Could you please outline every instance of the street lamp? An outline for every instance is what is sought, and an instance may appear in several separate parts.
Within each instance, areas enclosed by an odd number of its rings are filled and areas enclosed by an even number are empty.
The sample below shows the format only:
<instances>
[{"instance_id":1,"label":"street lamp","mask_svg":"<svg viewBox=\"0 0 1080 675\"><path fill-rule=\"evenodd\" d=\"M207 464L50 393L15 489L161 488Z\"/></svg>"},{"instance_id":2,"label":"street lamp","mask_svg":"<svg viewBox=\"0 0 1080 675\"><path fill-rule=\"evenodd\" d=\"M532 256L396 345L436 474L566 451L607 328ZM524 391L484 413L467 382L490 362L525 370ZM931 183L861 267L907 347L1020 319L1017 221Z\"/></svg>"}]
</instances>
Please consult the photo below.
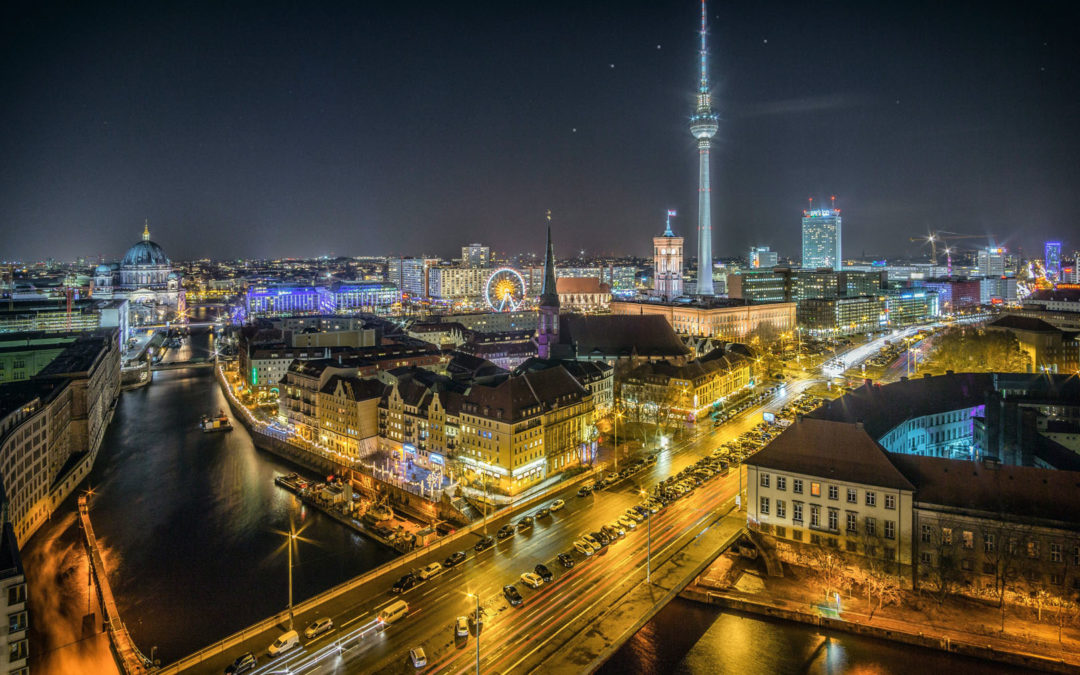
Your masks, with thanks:
<instances>
[{"instance_id":1,"label":"street lamp","mask_svg":"<svg viewBox=\"0 0 1080 675\"><path fill-rule=\"evenodd\" d=\"M479 675L480 671L480 634L481 630L480 613L480 606L478 594L468 593L466 595L474 598L476 605L475 615L476 637L476 673Z\"/></svg>"},{"instance_id":2,"label":"street lamp","mask_svg":"<svg viewBox=\"0 0 1080 675\"><path fill-rule=\"evenodd\" d=\"M646 506L647 516L647 583L651 583L651 516L652 510ZM641 490L640 495L644 498L647 494L645 490Z\"/></svg>"},{"instance_id":3,"label":"street lamp","mask_svg":"<svg viewBox=\"0 0 1080 675\"><path fill-rule=\"evenodd\" d=\"M614 454L615 458L614 465L614 471L618 473L618 458L619 454L618 443L618 421L622 415L622 413L616 409L614 417Z\"/></svg>"}]
</instances>

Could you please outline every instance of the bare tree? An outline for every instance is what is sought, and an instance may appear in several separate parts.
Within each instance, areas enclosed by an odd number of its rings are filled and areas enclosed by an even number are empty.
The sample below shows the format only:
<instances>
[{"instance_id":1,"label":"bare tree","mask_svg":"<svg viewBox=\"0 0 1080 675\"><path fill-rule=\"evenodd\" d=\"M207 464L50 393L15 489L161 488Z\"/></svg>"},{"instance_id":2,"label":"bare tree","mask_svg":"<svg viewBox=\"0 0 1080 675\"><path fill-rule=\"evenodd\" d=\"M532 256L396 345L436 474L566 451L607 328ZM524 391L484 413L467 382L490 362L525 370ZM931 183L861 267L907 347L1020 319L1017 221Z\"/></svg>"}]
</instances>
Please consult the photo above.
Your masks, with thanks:
<instances>
[{"instance_id":1,"label":"bare tree","mask_svg":"<svg viewBox=\"0 0 1080 675\"><path fill-rule=\"evenodd\" d=\"M802 563L813 571L823 589L825 599L827 603L832 594L848 590L852 584L852 578L848 570L847 562L844 557L839 551L821 546L812 546L802 557Z\"/></svg>"},{"instance_id":2,"label":"bare tree","mask_svg":"<svg viewBox=\"0 0 1080 675\"><path fill-rule=\"evenodd\" d=\"M1025 537L1027 533L1026 528L999 520L995 525L984 528L984 548L983 555L984 573L991 577L993 594L997 601L1000 611L1000 630L1004 631L1004 622L1006 610L1006 599L1008 592L1014 591L1024 572L1027 542Z\"/></svg>"},{"instance_id":3,"label":"bare tree","mask_svg":"<svg viewBox=\"0 0 1080 675\"><path fill-rule=\"evenodd\" d=\"M902 594L899 576L899 567L894 555L886 558L887 545L893 543L875 533L871 534L864 531L860 538L864 554L860 562L856 576L864 586L867 596L868 615L871 619L876 611L888 604L899 603ZM877 607L873 605L872 596L877 596Z\"/></svg>"},{"instance_id":4,"label":"bare tree","mask_svg":"<svg viewBox=\"0 0 1080 675\"><path fill-rule=\"evenodd\" d=\"M918 578L928 583L935 599L940 606L950 593L954 592L962 577L956 557L955 544L956 528L950 520L925 523L930 529L921 531L919 535L922 539L919 552L929 554L929 561L921 559L916 561Z\"/></svg>"},{"instance_id":5,"label":"bare tree","mask_svg":"<svg viewBox=\"0 0 1080 675\"><path fill-rule=\"evenodd\" d=\"M1050 601L1050 606L1053 610L1053 620L1058 629L1058 634L1059 644L1062 644L1062 632L1064 627L1071 626L1075 624L1080 616L1080 604L1075 597L1057 596L1053 596Z\"/></svg>"}]
</instances>

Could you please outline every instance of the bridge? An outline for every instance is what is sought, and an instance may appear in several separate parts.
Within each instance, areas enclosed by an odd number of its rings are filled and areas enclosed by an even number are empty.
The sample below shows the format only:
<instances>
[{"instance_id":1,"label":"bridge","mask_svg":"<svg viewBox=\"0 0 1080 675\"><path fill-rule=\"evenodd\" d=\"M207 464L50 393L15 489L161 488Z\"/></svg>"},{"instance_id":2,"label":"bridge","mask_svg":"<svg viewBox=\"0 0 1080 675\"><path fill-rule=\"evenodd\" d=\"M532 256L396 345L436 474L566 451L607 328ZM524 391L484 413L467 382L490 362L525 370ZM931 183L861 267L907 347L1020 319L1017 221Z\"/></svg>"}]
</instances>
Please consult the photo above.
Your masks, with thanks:
<instances>
[{"instance_id":1,"label":"bridge","mask_svg":"<svg viewBox=\"0 0 1080 675\"><path fill-rule=\"evenodd\" d=\"M175 370L187 368L213 368L216 362L212 359L201 357L197 357L184 361L169 361L151 365L151 371L160 371Z\"/></svg>"}]
</instances>

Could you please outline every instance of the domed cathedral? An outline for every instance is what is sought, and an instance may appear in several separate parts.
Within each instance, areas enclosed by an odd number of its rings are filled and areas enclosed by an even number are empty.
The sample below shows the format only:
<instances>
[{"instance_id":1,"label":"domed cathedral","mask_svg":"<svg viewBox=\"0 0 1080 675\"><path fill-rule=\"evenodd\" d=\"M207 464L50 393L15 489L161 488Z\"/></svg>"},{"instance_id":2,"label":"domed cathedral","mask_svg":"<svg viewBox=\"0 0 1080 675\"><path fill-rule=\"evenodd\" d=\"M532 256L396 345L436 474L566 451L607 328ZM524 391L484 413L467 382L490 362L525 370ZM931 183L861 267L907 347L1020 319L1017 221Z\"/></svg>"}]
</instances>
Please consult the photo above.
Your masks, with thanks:
<instances>
[{"instance_id":1,"label":"domed cathedral","mask_svg":"<svg viewBox=\"0 0 1080 675\"><path fill-rule=\"evenodd\" d=\"M101 264L95 269L93 297L103 299L125 299L129 301L129 318L132 325L173 321L186 310L185 295L181 285L181 275L172 269L171 263L161 246L151 240L147 221L144 227L142 238L129 248L120 263Z\"/></svg>"}]
</instances>

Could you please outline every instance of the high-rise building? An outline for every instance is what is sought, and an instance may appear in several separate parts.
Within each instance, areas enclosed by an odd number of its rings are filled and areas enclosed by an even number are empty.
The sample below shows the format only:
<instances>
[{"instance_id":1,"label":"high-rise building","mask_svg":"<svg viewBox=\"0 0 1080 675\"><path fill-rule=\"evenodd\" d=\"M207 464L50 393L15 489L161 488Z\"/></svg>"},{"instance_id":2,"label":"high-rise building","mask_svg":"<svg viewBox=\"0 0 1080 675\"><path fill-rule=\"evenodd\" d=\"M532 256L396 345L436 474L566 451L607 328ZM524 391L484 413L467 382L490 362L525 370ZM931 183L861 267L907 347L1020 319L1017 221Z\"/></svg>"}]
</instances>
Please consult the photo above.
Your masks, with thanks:
<instances>
[{"instance_id":1,"label":"high-rise building","mask_svg":"<svg viewBox=\"0 0 1080 675\"><path fill-rule=\"evenodd\" d=\"M1061 257L1062 247L1061 242L1055 241L1049 241L1045 243L1045 271L1047 276L1054 279L1060 278L1061 270Z\"/></svg>"},{"instance_id":2,"label":"high-rise building","mask_svg":"<svg viewBox=\"0 0 1080 675\"><path fill-rule=\"evenodd\" d=\"M838 271L842 268L841 218L839 209L835 209L835 197L832 197L832 208L820 209L811 208L803 211L802 226L802 265L803 269L832 268Z\"/></svg>"},{"instance_id":3,"label":"high-rise building","mask_svg":"<svg viewBox=\"0 0 1080 675\"><path fill-rule=\"evenodd\" d=\"M977 253L977 265L978 275L984 277L1002 277L1005 273L1007 250L1002 247L980 249Z\"/></svg>"},{"instance_id":4,"label":"high-rise building","mask_svg":"<svg viewBox=\"0 0 1080 675\"><path fill-rule=\"evenodd\" d=\"M698 142L699 154L698 246L698 268L696 294L702 296L714 296L712 272L710 157L711 142L718 130L718 115L712 110L710 88L707 73L706 26L706 2L702 0L701 7L700 46L700 79L697 105L690 122L690 132Z\"/></svg>"},{"instance_id":5,"label":"high-rise building","mask_svg":"<svg viewBox=\"0 0 1080 675\"><path fill-rule=\"evenodd\" d=\"M663 235L653 238L654 250L654 286L653 295L666 299L673 299L681 296L683 292L683 280L682 275L684 238L676 236L671 229L671 217L676 215L675 210L669 210L667 214L666 229Z\"/></svg>"},{"instance_id":6,"label":"high-rise building","mask_svg":"<svg viewBox=\"0 0 1080 675\"><path fill-rule=\"evenodd\" d=\"M473 243L461 248L461 265L464 267L488 267L491 261L490 247L477 243Z\"/></svg>"},{"instance_id":7,"label":"high-rise building","mask_svg":"<svg viewBox=\"0 0 1080 675\"><path fill-rule=\"evenodd\" d=\"M388 259L386 281L397 285L403 294L413 297L425 297L429 296L428 279L430 269L438 266L440 262L438 258L417 258L411 257L393 257Z\"/></svg>"},{"instance_id":8,"label":"high-rise building","mask_svg":"<svg viewBox=\"0 0 1080 675\"><path fill-rule=\"evenodd\" d=\"M536 335L538 356L542 359L550 358L552 345L559 341L559 311L560 305L557 287L554 258L550 226L551 214L548 210L547 244L544 271L544 280L539 301L539 307L538 326Z\"/></svg>"},{"instance_id":9,"label":"high-rise building","mask_svg":"<svg viewBox=\"0 0 1080 675\"><path fill-rule=\"evenodd\" d=\"M768 246L762 247L751 247L749 251L748 259L750 267L756 269L769 269L778 265L778 256L777 252L772 252Z\"/></svg>"}]
</instances>

